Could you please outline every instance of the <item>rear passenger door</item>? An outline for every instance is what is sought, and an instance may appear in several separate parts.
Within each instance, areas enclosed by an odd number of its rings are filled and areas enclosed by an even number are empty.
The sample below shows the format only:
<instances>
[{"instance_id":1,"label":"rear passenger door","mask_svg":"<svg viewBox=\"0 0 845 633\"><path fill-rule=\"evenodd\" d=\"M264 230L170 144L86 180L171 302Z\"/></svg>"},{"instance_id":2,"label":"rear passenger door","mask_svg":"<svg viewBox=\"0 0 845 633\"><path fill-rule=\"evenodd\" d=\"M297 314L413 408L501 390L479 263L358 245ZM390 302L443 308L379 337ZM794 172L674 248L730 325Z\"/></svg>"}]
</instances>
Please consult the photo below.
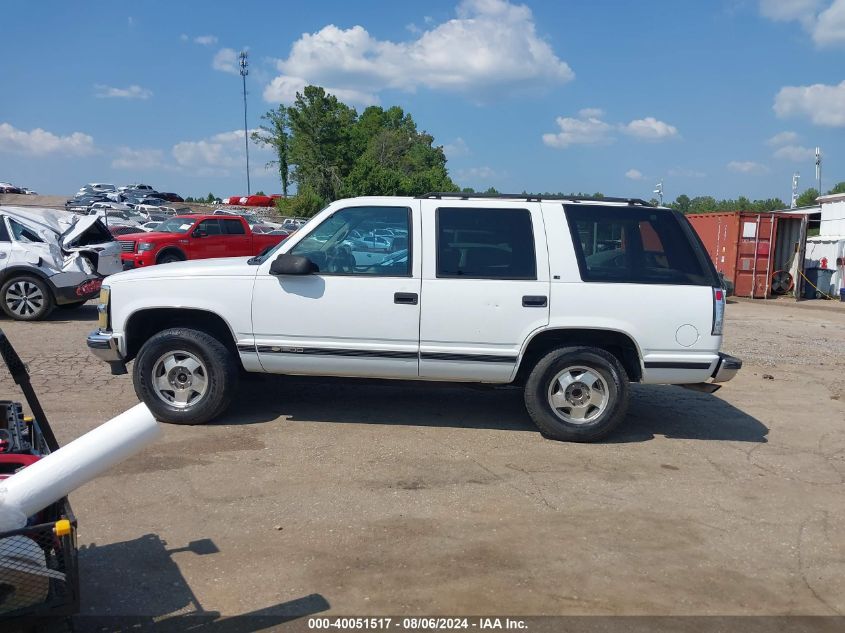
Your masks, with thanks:
<instances>
[{"instance_id":1,"label":"rear passenger door","mask_svg":"<svg viewBox=\"0 0 845 633\"><path fill-rule=\"evenodd\" d=\"M230 257L250 256L256 254L252 252L252 239L250 235L247 235L245 224L243 220L236 218L231 219L221 218L219 221L222 227L222 232L225 256Z\"/></svg>"},{"instance_id":2,"label":"rear passenger door","mask_svg":"<svg viewBox=\"0 0 845 633\"><path fill-rule=\"evenodd\" d=\"M420 377L449 380L479 380L487 382L509 382L515 372L518 356L523 343L532 332L549 324L549 285L548 254L539 203L508 203L500 201L425 200L422 205L424 255L421 301L420 346Z\"/></svg>"}]
</instances>

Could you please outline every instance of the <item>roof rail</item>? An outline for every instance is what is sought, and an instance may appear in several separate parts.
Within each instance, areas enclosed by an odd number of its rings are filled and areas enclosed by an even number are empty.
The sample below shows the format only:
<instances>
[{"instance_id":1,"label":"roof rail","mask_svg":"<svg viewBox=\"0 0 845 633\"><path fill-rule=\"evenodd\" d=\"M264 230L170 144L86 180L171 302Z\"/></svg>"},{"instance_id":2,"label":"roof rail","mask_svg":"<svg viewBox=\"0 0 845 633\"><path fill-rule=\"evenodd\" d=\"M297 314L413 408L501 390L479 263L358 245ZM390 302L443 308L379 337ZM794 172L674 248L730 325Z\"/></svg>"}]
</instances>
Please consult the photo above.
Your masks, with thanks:
<instances>
[{"instance_id":1,"label":"roof rail","mask_svg":"<svg viewBox=\"0 0 845 633\"><path fill-rule=\"evenodd\" d=\"M532 201L555 200L564 200L576 202L606 202L625 203L632 206L652 206L647 201L637 198L603 197L590 197L570 195L512 194L467 193L463 192L430 192L415 197L418 199L431 199L454 198L463 200L476 199L495 199Z\"/></svg>"}]
</instances>

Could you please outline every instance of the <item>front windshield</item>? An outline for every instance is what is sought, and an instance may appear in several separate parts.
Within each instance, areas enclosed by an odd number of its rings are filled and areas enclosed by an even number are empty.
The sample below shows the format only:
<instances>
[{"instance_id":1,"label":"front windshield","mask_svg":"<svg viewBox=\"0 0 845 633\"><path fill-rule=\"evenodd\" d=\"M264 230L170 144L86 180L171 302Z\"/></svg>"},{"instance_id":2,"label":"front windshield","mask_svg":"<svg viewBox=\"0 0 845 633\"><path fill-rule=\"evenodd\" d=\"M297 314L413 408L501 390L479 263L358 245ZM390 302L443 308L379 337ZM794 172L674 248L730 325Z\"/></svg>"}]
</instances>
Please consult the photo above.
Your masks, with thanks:
<instances>
[{"instance_id":1,"label":"front windshield","mask_svg":"<svg viewBox=\"0 0 845 633\"><path fill-rule=\"evenodd\" d=\"M176 217L164 221L155 228L156 232L183 234L187 232L193 225L193 221L189 219Z\"/></svg>"},{"instance_id":2,"label":"front windshield","mask_svg":"<svg viewBox=\"0 0 845 633\"><path fill-rule=\"evenodd\" d=\"M250 263L257 264L261 264L269 258L274 256L277 252L284 244L286 240L282 240L270 250L265 253L250 260ZM313 216L302 225L298 230L302 231L311 225L315 218L327 208L326 206L325 208Z\"/></svg>"}]
</instances>

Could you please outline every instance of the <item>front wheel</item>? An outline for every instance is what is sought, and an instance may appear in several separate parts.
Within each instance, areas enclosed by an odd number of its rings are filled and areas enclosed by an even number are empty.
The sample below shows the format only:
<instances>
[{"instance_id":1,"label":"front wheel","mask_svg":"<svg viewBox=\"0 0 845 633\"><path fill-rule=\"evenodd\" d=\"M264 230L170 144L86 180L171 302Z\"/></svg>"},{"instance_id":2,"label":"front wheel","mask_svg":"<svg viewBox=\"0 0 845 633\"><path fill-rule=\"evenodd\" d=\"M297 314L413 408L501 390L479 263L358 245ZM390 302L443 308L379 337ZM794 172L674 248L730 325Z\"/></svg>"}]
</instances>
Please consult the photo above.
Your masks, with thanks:
<instances>
[{"instance_id":1,"label":"front wheel","mask_svg":"<svg viewBox=\"0 0 845 633\"><path fill-rule=\"evenodd\" d=\"M525 403L530 416L544 435L561 441L588 442L595 441L605 437L623 420L627 412L628 400L628 382L626 372L616 357L602 349L587 347L570 347L554 350L542 358L532 369L525 386Z\"/></svg>"},{"instance_id":2,"label":"front wheel","mask_svg":"<svg viewBox=\"0 0 845 633\"><path fill-rule=\"evenodd\" d=\"M237 386L238 375L237 364L231 352L216 338L205 332L186 328L171 328L152 336L142 347L133 367L133 381L136 393L158 419L168 423L192 425L205 423L217 416L227 407Z\"/></svg>"}]
</instances>

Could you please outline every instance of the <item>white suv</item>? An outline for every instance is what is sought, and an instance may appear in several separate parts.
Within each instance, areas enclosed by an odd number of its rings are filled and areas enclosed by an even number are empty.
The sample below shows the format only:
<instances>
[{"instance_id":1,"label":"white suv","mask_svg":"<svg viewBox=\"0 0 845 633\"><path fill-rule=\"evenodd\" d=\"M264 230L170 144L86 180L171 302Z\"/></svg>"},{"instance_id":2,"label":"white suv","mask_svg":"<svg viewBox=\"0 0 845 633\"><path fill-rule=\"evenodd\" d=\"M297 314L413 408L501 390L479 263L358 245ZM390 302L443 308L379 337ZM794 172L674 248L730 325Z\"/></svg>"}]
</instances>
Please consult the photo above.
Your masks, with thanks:
<instances>
[{"instance_id":1,"label":"white suv","mask_svg":"<svg viewBox=\"0 0 845 633\"><path fill-rule=\"evenodd\" d=\"M720 353L725 297L714 269L694 231L682 214L637 200L434 194L417 198L367 197L335 201L279 246L259 257L200 260L141 269L112 276L101 297L99 329L88 337L88 346L118 374L132 358L135 392L162 421L187 424L203 423L222 413L234 395L240 368L250 372L523 385L528 412L545 435L561 440L590 441L603 437L625 417L630 382L681 384L712 392L742 366L739 360Z\"/></svg>"}]
</instances>

